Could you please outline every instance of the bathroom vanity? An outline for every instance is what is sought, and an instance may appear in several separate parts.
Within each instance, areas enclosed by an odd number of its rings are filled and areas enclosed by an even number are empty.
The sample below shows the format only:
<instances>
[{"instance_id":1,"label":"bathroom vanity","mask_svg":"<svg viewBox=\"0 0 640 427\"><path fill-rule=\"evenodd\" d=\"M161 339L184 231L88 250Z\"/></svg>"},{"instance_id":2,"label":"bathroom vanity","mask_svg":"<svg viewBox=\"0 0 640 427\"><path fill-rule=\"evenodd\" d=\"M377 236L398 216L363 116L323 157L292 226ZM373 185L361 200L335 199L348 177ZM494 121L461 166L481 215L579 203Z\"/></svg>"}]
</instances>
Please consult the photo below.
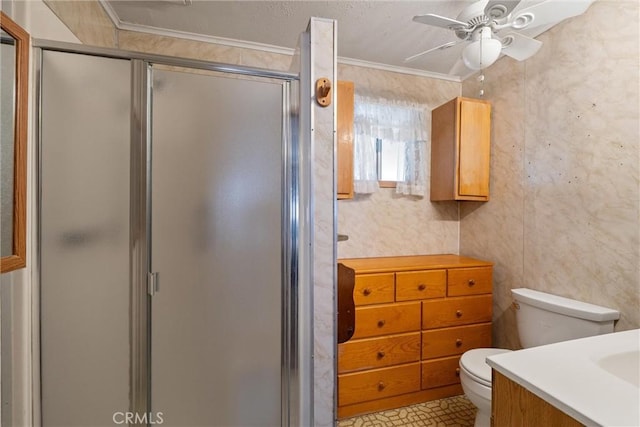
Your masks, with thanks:
<instances>
[{"instance_id":1,"label":"bathroom vanity","mask_svg":"<svg viewBox=\"0 0 640 427\"><path fill-rule=\"evenodd\" d=\"M516 425L526 427L549 425L562 427L577 426L640 426L640 330L632 330L546 345L489 357L486 362L493 368L492 425L499 426Z\"/></svg>"},{"instance_id":2,"label":"bathroom vanity","mask_svg":"<svg viewBox=\"0 0 640 427\"><path fill-rule=\"evenodd\" d=\"M445 397L462 394L459 378L459 357L466 351L473 348L491 346L492 296L492 263L459 255L427 255L417 256L344 259L339 260L341 271L353 274L339 274L338 287L353 286L353 298L355 305L355 326L352 338L338 345L338 417L343 418L359 414L393 408ZM350 285L346 280L355 280Z\"/></svg>"}]
</instances>

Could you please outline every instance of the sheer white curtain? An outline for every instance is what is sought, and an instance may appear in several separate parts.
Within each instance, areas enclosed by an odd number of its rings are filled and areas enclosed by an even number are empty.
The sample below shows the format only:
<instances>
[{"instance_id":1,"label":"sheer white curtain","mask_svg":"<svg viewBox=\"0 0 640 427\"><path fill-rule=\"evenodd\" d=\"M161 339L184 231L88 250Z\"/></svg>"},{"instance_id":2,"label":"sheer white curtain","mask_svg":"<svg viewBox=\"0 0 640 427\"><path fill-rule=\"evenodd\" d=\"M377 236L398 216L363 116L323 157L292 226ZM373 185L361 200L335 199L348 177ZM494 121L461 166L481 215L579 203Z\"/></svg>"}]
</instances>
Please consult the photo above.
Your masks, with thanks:
<instances>
[{"instance_id":1,"label":"sheer white curtain","mask_svg":"<svg viewBox=\"0 0 640 427\"><path fill-rule=\"evenodd\" d=\"M426 189L426 164L425 155L428 132L426 122L426 110L424 106L393 101L368 98L356 95L354 110L354 189L355 193L372 193L378 189L377 162L376 140L381 140L383 144L398 145L404 154L398 158L399 167L396 188L397 193L419 196L424 196Z\"/></svg>"}]
</instances>

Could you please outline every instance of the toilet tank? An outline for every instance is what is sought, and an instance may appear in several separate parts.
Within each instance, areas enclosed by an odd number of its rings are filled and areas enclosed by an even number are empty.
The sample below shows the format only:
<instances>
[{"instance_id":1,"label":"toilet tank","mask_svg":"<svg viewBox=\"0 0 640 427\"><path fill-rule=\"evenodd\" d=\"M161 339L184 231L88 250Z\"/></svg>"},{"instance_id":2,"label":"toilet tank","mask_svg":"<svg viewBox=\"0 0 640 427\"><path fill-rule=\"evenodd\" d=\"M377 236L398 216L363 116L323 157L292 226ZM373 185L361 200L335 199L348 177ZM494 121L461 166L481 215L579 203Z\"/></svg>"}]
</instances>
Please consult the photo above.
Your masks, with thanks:
<instances>
[{"instance_id":1,"label":"toilet tank","mask_svg":"<svg viewBox=\"0 0 640 427\"><path fill-rule=\"evenodd\" d=\"M613 332L614 321L619 318L620 313L615 310L526 288L511 289L516 311L516 319L519 336L523 348L527 348L564 341Z\"/></svg>"}]
</instances>

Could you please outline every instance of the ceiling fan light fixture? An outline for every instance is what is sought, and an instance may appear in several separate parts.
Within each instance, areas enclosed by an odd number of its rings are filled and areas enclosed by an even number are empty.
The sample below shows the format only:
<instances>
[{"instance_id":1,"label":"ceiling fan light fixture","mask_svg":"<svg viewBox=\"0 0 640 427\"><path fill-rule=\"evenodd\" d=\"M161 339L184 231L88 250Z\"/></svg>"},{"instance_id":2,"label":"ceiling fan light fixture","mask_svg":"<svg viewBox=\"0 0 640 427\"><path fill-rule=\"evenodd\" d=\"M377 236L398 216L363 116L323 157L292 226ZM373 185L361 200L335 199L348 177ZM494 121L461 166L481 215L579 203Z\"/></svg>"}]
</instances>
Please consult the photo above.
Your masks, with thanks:
<instances>
[{"instance_id":1,"label":"ceiling fan light fixture","mask_svg":"<svg viewBox=\"0 0 640 427\"><path fill-rule=\"evenodd\" d=\"M502 44L499 40L491 38L491 30L488 28L483 28L479 37L464 48L462 54L462 58L465 66L472 70L478 70L486 68L495 62L501 54Z\"/></svg>"}]
</instances>

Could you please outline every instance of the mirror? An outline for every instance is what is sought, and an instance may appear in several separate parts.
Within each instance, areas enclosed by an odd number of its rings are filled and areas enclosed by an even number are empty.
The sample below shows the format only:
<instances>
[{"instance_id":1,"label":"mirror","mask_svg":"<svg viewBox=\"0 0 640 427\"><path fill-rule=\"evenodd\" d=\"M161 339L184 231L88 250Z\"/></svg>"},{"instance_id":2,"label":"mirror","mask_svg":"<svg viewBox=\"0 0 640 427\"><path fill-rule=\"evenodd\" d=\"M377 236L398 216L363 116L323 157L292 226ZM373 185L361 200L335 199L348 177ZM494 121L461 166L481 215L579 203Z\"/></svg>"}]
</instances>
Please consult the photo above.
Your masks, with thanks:
<instances>
[{"instance_id":1,"label":"mirror","mask_svg":"<svg viewBox=\"0 0 640 427\"><path fill-rule=\"evenodd\" d=\"M28 63L29 51L29 34L0 10L0 81L0 254L0 272L6 272L25 267L26 263L26 163Z\"/></svg>"}]
</instances>

